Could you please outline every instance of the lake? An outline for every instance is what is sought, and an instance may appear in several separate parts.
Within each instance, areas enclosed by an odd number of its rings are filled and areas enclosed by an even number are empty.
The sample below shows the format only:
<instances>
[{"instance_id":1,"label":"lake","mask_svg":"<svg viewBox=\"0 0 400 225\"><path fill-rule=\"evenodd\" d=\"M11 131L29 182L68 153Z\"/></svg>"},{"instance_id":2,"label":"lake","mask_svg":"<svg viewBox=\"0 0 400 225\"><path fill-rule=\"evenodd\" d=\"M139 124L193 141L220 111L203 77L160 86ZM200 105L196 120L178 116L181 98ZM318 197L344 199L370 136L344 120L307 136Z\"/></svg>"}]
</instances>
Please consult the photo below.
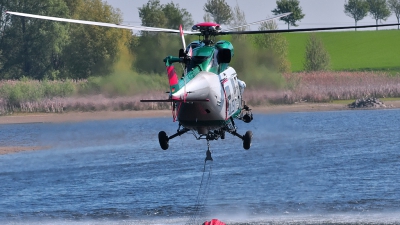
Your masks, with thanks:
<instances>
[{"instance_id":1,"label":"lake","mask_svg":"<svg viewBox=\"0 0 400 225\"><path fill-rule=\"evenodd\" d=\"M211 141L210 146L215 161L204 163L207 144L205 140L196 141L190 132L170 141L170 148L166 151L161 150L158 141L158 132L164 130L171 136L179 126L169 118L126 119L72 123L47 123L0 125L0 146L45 146L50 149L4 155L0 155L0 224L200 224L206 220L217 218L229 224L400 224L400 110L365 110L273 114L255 114L252 123L235 122L241 135L251 129L254 135L251 149L247 151L242 148L242 140L227 133L225 140ZM204 203L197 210L196 202Z\"/></svg>"}]
</instances>

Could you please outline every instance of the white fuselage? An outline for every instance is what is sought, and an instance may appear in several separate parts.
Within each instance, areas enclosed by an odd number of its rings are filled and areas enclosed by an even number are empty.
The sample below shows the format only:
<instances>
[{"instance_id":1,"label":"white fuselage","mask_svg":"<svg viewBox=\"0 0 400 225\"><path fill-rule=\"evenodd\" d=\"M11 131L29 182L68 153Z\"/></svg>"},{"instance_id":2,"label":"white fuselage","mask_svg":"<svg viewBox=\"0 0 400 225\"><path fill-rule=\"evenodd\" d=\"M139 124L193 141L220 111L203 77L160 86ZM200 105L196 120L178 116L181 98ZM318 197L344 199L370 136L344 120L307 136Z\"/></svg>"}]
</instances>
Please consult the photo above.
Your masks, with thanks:
<instances>
[{"instance_id":1,"label":"white fuselage","mask_svg":"<svg viewBox=\"0 0 400 225\"><path fill-rule=\"evenodd\" d=\"M181 89L172 95L172 99L177 99L184 100L184 102L177 103L177 118L181 125L189 129L195 130L200 134L207 134L209 130L214 130L219 129L226 124L231 116L238 112L241 106L241 92L239 88L236 71L231 67L230 67L218 75L210 72L200 72ZM207 101L197 101L199 100L209 100Z\"/></svg>"}]
</instances>

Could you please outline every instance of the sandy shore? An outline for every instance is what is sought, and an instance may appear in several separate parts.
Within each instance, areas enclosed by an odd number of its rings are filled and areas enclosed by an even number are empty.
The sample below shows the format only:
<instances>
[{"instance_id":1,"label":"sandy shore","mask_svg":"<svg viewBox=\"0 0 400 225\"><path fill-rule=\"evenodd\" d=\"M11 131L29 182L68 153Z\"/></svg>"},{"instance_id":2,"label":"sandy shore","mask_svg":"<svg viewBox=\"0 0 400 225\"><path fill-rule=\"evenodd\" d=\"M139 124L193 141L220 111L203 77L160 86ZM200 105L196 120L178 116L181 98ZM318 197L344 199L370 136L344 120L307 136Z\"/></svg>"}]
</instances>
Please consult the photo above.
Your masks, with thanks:
<instances>
[{"instance_id":1,"label":"sandy shore","mask_svg":"<svg viewBox=\"0 0 400 225\"><path fill-rule=\"evenodd\" d=\"M166 117L172 117L172 114L170 110L149 110L145 111L107 111L85 112L52 113L24 113L5 116L0 116L0 124L11 124L34 123L53 123L76 122L91 120L106 120L113 119L136 118ZM286 105L274 105L258 107L252 107L253 113L274 113L297 112L327 111L350 110L347 105L330 103L296 103L298 104ZM400 100L398 101L385 101L385 105L392 106L389 108L400 108Z\"/></svg>"},{"instance_id":2,"label":"sandy shore","mask_svg":"<svg viewBox=\"0 0 400 225\"><path fill-rule=\"evenodd\" d=\"M85 112L79 112L57 113L24 113L5 116L0 116L0 124L11 124L34 123L55 123L74 122L78 122L92 120L107 120L112 119L135 118L163 117L172 116L171 110L150 110L148 111L107 111Z\"/></svg>"},{"instance_id":3,"label":"sandy shore","mask_svg":"<svg viewBox=\"0 0 400 225\"><path fill-rule=\"evenodd\" d=\"M173 117L170 110L152 110L150 111L110 111L88 112L73 112L57 114L48 113L34 114L21 114L6 116L0 116L0 130L2 124L42 123L54 123L77 122L92 120L106 120L113 119L136 118L167 117ZM347 106L348 105L328 103L297 103L299 104L287 105L277 105L258 107L253 107L253 113L271 113L302 112L325 111L350 110ZM18 152L45 149L49 147L32 146L34 147L10 146L0 146L0 155ZM400 108L400 101L386 101L385 104L392 107L390 108Z\"/></svg>"}]
</instances>

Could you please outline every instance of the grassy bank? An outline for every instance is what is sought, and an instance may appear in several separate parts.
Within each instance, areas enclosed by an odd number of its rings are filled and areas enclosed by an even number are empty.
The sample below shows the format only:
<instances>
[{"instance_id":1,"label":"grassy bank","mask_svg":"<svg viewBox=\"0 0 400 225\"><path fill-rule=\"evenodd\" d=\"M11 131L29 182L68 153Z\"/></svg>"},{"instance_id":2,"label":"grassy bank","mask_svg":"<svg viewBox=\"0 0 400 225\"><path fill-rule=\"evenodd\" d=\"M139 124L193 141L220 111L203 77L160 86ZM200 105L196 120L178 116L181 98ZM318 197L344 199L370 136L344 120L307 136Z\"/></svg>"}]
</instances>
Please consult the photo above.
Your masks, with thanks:
<instances>
[{"instance_id":1,"label":"grassy bank","mask_svg":"<svg viewBox=\"0 0 400 225\"><path fill-rule=\"evenodd\" d=\"M53 112L58 113L72 111L129 110L168 109L171 105L167 103L140 103L140 99L164 99L168 96L165 92L167 87L158 82L159 89L146 89L145 85L137 89L137 79L118 81L116 79L104 78L95 81L91 80L73 81L35 81L31 80L11 81L0 81L0 113L4 115L16 112ZM392 98L400 98L400 77L394 77L384 73L370 72L320 72L318 73L292 73L284 75L285 86L278 90L258 86L254 87L249 85L244 94L244 98L249 105L258 106L272 104L292 104L296 102L329 102L341 100L348 101L363 97ZM148 85L152 85L147 79L157 82L158 78L149 76L142 78ZM127 88L120 88L120 83Z\"/></svg>"},{"instance_id":2,"label":"grassy bank","mask_svg":"<svg viewBox=\"0 0 400 225\"><path fill-rule=\"evenodd\" d=\"M331 69L335 71L390 71L393 73L400 73L400 46L398 42L400 31L396 30L364 31L360 30L356 32L354 31L332 32L316 32L317 37L321 38L331 58ZM303 70L304 57L305 53L305 47L310 33L289 33L283 35L287 38L289 45L289 60L292 64L292 72L299 72Z\"/></svg>"}]
</instances>

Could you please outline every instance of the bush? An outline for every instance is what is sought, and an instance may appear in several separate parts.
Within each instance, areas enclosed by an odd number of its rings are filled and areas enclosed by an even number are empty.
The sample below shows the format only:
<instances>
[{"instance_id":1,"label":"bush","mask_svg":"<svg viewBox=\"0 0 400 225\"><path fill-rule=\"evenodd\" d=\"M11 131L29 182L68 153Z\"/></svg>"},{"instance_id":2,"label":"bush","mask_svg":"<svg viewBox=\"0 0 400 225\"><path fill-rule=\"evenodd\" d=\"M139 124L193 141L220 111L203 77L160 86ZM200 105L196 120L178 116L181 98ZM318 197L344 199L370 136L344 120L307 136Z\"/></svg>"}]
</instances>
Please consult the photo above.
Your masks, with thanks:
<instances>
[{"instance_id":1,"label":"bush","mask_svg":"<svg viewBox=\"0 0 400 225\"><path fill-rule=\"evenodd\" d=\"M268 34L260 34L252 36L254 44L264 52L262 53L270 55L269 64L273 66L275 70L277 70L280 72L291 72L291 66L288 60L288 43L286 39L282 34L276 33L272 33ZM259 30L276 30L278 27L275 21L267 21L269 22L264 22L260 24Z\"/></svg>"},{"instance_id":2,"label":"bush","mask_svg":"<svg viewBox=\"0 0 400 225\"><path fill-rule=\"evenodd\" d=\"M49 81L47 80L43 81L31 80L24 77L17 81L13 80L3 81L0 84L0 98L4 99L10 107L19 107L22 102L31 102L38 101L45 98L66 97L71 96L76 93L78 83L71 80L59 81Z\"/></svg>"},{"instance_id":3,"label":"bush","mask_svg":"<svg viewBox=\"0 0 400 225\"><path fill-rule=\"evenodd\" d=\"M325 71L329 70L330 64L330 57L323 44L322 40L317 37L316 34L312 33L309 37L306 47L305 59L304 66L305 71Z\"/></svg>"}]
</instances>

